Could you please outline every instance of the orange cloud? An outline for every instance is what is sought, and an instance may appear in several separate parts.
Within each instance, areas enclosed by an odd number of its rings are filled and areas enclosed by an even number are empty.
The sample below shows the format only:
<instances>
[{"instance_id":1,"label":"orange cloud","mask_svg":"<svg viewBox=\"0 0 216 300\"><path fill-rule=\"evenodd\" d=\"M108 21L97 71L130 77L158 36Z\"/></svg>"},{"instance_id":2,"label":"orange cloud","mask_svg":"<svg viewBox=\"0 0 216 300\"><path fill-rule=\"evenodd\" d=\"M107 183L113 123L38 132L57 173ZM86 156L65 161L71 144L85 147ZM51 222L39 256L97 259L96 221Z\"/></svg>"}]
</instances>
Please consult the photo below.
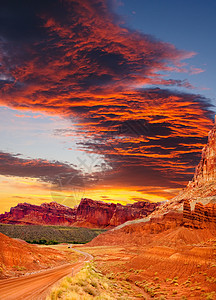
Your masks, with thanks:
<instances>
[{"instance_id":1,"label":"orange cloud","mask_svg":"<svg viewBox=\"0 0 216 300\"><path fill-rule=\"evenodd\" d=\"M173 70L171 64L176 70L181 69L181 60L192 57L194 53L176 49L173 45L158 41L152 37L119 26L116 16L108 10L107 1L100 0L68 1L64 0L61 6L58 1L53 1L51 7L42 6L40 0L36 5L33 26L34 24L35 36L24 41L20 40L23 49L16 47L8 32L3 32L6 41L4 45L4 52L1 69L8 79L2 82L1 103L23 109L30 108L34 110L43 110L53 113L74 114L73 107L79 105L100 102L102 97L111 96L129 90L134 86L148 84L173 84L181 85L180 81L162 79L158 72ZM41 35L41 25L38 29L38 21L43 27L45 31ZM10 20L5 19L5 27L9 26ZM57 15L54 10L59 5L59 11ZM8 69L7 63L10 58L11 65ZM13 43L13 49L11 52L11 43ZM18 31L17 36L23 33ZM19 4L22 8L22 0ZM31 8L25 7L25 11Z\"/></svg>"},{"instance_id":2,"label":"orange cloud","mask_svg":"<svg viewBox=\"0 0 216 300\"><path fill-rule=\"evenodd\" d=\"M107 0L66 0L62 1L52 0L45 1L39 0L32 6L21 0L14 11L10 2L3 4L10 12L5 19L1 34L4 39L0 68L5 77L1 81L0 104L15 108L23 111L27 110L38 111L59 115L75 120L75 129L58 130L55 134L80 137L79 148L91 155L95 153L100 154L110 169L106 169L102 175L95 173L91 176L102 178L98 184L111 184L115 186L157 186L159 180L163 187L180 187L190 178L194 167L198 161L201 148L205 144L208 131L212 125L212 115L210 102L202 96L155 88L143 89L144 85L162 85L193 88L189 82L169 79L163 73L168 72L190 72L197 73L202 71L193 67L188 67L184 60L196 54L176 49L173 45L159 41L152 37L120 26L119 18L110 9ZM21 160L10 156L10 161L14 161L14 166L8 162L2 170L3 174L8 170L14 175L19 171L21 176L32 176L47 179L55 169L59 173L77 172L64 164L47 162L40 160ZM10 22L12 16L15 24Z\"/></svg>"}]
</instances>

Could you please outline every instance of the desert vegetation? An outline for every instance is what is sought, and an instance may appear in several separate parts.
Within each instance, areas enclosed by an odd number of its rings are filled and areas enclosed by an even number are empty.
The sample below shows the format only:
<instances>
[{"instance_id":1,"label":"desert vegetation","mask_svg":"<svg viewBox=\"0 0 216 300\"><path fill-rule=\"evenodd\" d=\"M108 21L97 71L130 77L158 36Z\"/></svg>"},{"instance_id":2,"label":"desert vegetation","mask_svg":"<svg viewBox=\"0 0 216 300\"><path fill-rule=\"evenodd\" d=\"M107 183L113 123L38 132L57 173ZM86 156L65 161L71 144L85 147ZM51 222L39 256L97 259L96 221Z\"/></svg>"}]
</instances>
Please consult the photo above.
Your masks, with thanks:
<instances>
[{"instance_id":1,"label":"desert vegetation","mask_svg":"<svg viewBox=\"0 0 216 300\"><path fill-rule=\"evenodd\" d=\"M88 300L92 299L101 300L110 300L114 299L118 300L129 299L134 299L134 294L131 290L130 284L118 284L116 280L104 275L96 268L94 263L87 263L79 273L73 277L68 276L61 281L61 283L53 288L50 295L45 299L48 300L62 299L73 300ZM143 294L135 296L135 298L140 298Z\"/></svg>"},{"instance_id":2,"label":"desert vegetation","mask_svg":"<svg viewBox=\"0 0 216 300\"><path fill-rule=\"evenodd\" d=\"M85 228L79 227L55 226L28 225L20 225L0 224L0 232L10 237L15 238L22 239L30 243L39 244L43 244L50 245L58 243L84 244L90 241L95 237L106 230L92 229Z\"/></svg>"}]
</instances>

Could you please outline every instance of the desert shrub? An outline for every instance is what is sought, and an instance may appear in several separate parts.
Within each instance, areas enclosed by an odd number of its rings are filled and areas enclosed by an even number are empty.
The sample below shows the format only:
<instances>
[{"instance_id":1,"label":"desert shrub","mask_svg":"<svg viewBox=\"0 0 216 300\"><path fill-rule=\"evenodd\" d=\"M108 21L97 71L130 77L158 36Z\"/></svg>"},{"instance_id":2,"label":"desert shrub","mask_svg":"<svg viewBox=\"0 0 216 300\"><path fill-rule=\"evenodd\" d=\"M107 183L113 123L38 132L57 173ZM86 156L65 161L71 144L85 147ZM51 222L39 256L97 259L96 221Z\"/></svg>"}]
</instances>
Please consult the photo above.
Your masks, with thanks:
<instances>
[{"instance_id":1,"label":"desert shrub","mask_svg":"<svg viewBox=\"0 0 216 300\"><path fill-rule=\"evenodd\" d=\"M92 279L90 283L93 287L97 288L98 286L98 284L96 280Z\"/></svg>"},{"instance_id":2,"label":"desert shrub","mask_svg":"<svg viewBox=\"0 0 216 300\"><path fill-rule=\"evenodd\" d=\"M95 294L97 294L95 289L92 289L94 288L90 286L86 286L86 288L85 286L83 290L90 295L95 296L97 295Z\"/></svg>"},{"instance_id":3,"label":"desert shrub","mask_svg":"<svg viewBox=\"0 0 216 300\"><path fill-rule=\"evenodd\" d=\"M72 277L67 277L61 282L59 286L53 288L51 292L50 296L47 297L47 300L55 300L59 299L70 300L93 300L91 299L100 300L127 299L131 292L131 286L125 282L125 286L119 286L115 281L104 276L99 272L95 269L93 265L89 263L82 269L79 273Z\"/></svg>"},{"instance_id":4,"label":"desert shrub","mask_svg":"<svg viewBox=\"0 0 216 300\"><path fill-rule=\"evenodd\" d=\"M207 293L205 294L206 300L214 300L215 298L215 291L214 291L210 293Z\"/></svg>"},{"instance_id":5,"label":"desert shrub","mask_svg":"<svg viewBox=\"0 0 216 300\"><path fill-rule=\"evenodd\" d=\"M14 264L13 269L14 269L18 271L22 271L27 269L26 268L22 266L15 266Z\"/></svg>"}]
</instances>

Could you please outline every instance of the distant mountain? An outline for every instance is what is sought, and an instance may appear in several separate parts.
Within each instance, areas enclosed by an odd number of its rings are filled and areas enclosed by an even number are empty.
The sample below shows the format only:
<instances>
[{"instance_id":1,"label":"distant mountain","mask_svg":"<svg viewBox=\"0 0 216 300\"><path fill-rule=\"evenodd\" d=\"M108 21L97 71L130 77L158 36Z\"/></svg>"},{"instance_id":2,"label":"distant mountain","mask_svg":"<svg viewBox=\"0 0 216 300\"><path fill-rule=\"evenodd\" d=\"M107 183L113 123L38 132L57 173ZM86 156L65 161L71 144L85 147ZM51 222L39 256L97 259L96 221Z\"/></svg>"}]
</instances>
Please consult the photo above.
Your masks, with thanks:
<instances>
[{"instance_id":1,"label":"distant mountain","mask_svg":"<svg viewBox=\"0 0 216 300\"><path fill-rule=\"evenodd\" d=\"M81 200L79 206L75 208L68 207L55 202L48 203L44 203L39 206L26 203L22 203L10 209L10 211L0 215L0 223L9 224L44 225L56 225L73 226L93 228L99 228L114 227L123 223L129 220L139 219L147 216L151 213L158 207L159 203L151 203L146 201L142 201L132 204L128 204L124 206L120 204L108 203L93 200L85 198Z\"/></svg>"},{"instance_id":2,"label":"distant mountain","mask_svg":"<svg viewBox=\"0 0 216 300\"><path fill-rule=\"evenodd\" d=\"M16 206L11 208L10 211L0 215L0 223L10 224L43 225L71 225L75 220L76 214L76 210L54 202L49 203L44 203L39 206L26 203L20 203Z\"/></svg>"}]
</instances>

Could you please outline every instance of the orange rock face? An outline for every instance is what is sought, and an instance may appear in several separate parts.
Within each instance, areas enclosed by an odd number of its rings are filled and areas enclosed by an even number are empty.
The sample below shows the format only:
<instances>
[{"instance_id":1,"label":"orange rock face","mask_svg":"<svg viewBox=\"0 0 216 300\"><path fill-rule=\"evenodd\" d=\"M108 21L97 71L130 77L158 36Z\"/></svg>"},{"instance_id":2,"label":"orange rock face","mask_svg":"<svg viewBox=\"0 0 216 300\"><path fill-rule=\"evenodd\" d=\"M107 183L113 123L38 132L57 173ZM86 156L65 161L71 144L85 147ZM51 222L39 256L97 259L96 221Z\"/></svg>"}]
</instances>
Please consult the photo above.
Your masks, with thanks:
<instances>
[{"instance_id":1,"label":"orange rock face","mask_svg":"<svg viewBox=\"0 0 216 300\"><path fill-rule=\"evenodd\" d=\"M194 178L191 184L193 186L200 186L210 182L215 181L216 177L216 124L210 132L209 132L207 145L203 148L202 153L201 161L200 162L196 169L195 173Z\"/></svg>"},{"instance_id":2,"label":"orange rock face","mask_svg":"<svg viewBox=\"0 0 216 300\"><path fill-rule=\"evenodd\" d=\"M183 210L183 221L185 224L191 220L191 208L190 204L188 200L186 200L184 201Z\"/></svg>"},{"instance_id":3,"label":"orange rock face","mask_svg":"<svg viewBox=\"0 0 216 300\"><path fill-rule=\"evenodd\" d=\"M149 214L155 210L158 205L157 203L153 203L141 201L133 204L129 204L125 206L118 204L117 203L115 211L110 221L110 226L117 226L127 221L137 219L143 218L149 215Z\"/></svg>"},{"instance_id":4,"label":"orange rock face","mask_svg":"<svg viewBox=\"0 0 216 300\"><path fill-rule=\"evenodd\" d=\"M210 226L216 226L216 204L212 204L210 203L206 205L204 205L201 203L196 203L195 206L194 211L191 211L190 203L187 199L184 203L183 214L183 222L184 226L189 227L198 228L203 229L201 228L206 228Z\"/></svg>"},{"instance_id":5,"label":"orange rock face","mask_svg":"<svg viewBox=\"0 0 216 300\"><path fill-rule=\"evenodd\" d=\"M181 211L184 203L184 209L186 215L189 211L187 211L187 204L184 200L188 200L188 203L195 205L196 202L200 202L204 204L211 203L216 203L216 123L208 135L208 141L206 145L203 149L201 159L197 167L196 167L193 179L188 184L179 194L168 202L160 206L160 208L153 213L153 215L166 213L171 210ZM197 207L196 210L200 208L200 206Z\"/></svg>"},{"instance_id":6,"label":"orange rock face","mask_svg":"<svg viewBox=\"0 0 216 300\"><path fill-rule=\"evenodd\" d=\"M142 201L124 206L120 204L108 203L100 201L94 201L90 199L82 199L78 207L76 208L71 208L54 202L41 204L40 206L25 203L19 204L15 207L11 208L10 212L0 215L0 223L13 224L51 225L78 226L94 228L100 228L113 227L121 224L129 220L131 220L144 217L153 212L158 205L158 203L151 203Z\"/></svg>"}]
</instances>

